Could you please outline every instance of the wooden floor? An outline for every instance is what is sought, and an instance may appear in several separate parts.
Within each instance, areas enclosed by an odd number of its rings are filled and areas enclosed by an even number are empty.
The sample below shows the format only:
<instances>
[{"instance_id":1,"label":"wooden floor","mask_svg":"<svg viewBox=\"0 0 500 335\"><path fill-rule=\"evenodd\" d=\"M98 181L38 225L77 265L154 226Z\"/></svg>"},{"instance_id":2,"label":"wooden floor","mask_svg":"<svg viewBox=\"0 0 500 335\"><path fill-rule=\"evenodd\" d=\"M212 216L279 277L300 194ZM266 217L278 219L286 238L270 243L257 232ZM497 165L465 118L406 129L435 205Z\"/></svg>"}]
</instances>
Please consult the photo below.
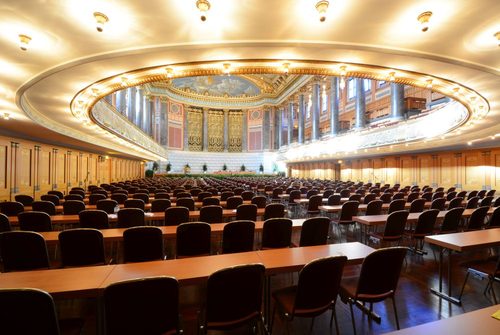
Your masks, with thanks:
<instances>
[{"instance_id":1,"label":"wooden floor","mask_svg":"<svg viewBox=\"0 0 500 335\"><path fill-rule=\"evenodd\" d=\"M427 255L408 254L400 279L396 300L401 328L405 328L457 315L492 305L493 300L490 294L482 295L486 282L470 276L464 292L462 307L447 302L430 293L429 287L437 287L438 279L438 264L430 247L426 245ZM391 302L389 301L375 304L374 311L383 317L381 324L371 322L358 310L354 308L357 334L379 334L396 330L394 315ZM184 334L196 334L196 311L204 291L204 287L183 287L181 291L181 296ZM88 301L69 302L62 301L57 304L62 317L77 315L86 315L86 322L83 334L95 334L95 303ZM466 271L459 263L475 258L486 257L488 250L455 256L456 263L453 267L453 292L458 294L464 279ZM349 306L342 303L339 298L336 308L341 334L353 334ZM330 312L316 318L312 334L335 334L335 330L329 328ZM290 325L290 334L310 334L311 319L295 319ZM272 289L278 288L290 285L292 281L292 275L280 275L272 278ZM286 324L276 316L273 334L286 334ZM346 268L344 276L352 276L358 274L359 266ZM233 334L247 334L252 332L247 328L243 328L228 333ZM500 285L496 285L496 297L500 297ZM293 274L293 281L297 283L297 275ZM436 258L438 254L436 249Z\"/></svg>"}]
</instances>

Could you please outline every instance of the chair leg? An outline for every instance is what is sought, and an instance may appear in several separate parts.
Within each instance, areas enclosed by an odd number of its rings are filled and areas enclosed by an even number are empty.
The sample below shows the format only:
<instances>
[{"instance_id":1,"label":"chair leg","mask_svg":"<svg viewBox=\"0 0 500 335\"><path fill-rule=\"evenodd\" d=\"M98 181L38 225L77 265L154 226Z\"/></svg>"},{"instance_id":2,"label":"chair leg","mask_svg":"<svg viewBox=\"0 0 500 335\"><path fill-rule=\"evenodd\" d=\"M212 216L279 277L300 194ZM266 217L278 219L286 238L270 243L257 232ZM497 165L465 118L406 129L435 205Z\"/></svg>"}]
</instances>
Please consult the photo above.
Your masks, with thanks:
<instances>
[{"instance_id":1,"label":"chair leg","mask_svg":"<svg viewBox=\"0 0 500 335\"><path fill-rule=\"evenodd\" d=\"M315 318L314 316L311 321L310 329L310 333L314 332L313 331Z\"/></svg>"},{"instance_id":2,"label":"chair leg","mask_svg":"<svg viewBox=\"0 0 500 335\"><path fill-rule=\"evenodd\" d=\"M392 298L394 313L396 322L397 330L399 330L400 329L399 320L398 316L397 311L396 305L395 298L393 295Z\"/></svg>"},{"instance_id":3,"label":"chair leg","mask_svg":"<svg viewBox=\"0 0 500 335\"><path fill-rule=\"evenodd\" d=\"M469 276L469 271L467 271L466 276L464 280L464 282L461 289L458 299L460 300L463 294L466 284L467 281Z\"/></svg>"},{"instance_id":4,"label":"chair leg","mask_svg":"<svg viewBox=\"0 0 500 335\"><path fill-rule=\"evenodd\" d=\"M332 308L332 313L330 321L330 327L331 329L333 320L335 320L335 324L336 334L339 335L340 335L338 324L338 322L336 312L336 301L334 301L331 308Z\"/></svg>"},{"instance_id":5,"label":"chair leg","mask_svg":"<svg viewBox=\"0 0 500 335\"><path fill-rule=\"evenodd\" d=\"M356 331L354 315L353 308L353 303L352 298L351 300L350 297L348 302L350 307L351 317L353 329L353 334L356 335Z\"/></svg>"}]
</instances>

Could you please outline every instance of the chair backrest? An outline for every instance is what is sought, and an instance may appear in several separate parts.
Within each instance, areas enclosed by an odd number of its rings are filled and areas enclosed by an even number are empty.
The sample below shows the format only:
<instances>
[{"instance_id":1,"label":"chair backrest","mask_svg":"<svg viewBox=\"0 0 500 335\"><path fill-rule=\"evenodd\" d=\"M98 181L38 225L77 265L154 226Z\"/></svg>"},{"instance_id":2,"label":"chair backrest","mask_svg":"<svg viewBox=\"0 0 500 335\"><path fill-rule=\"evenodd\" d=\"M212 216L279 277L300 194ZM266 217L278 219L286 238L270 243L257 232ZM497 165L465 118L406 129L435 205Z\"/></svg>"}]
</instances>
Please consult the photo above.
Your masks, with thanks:
<instances>
[{"instance_id":1,"label":"chair backrest","mask_svg":"<svg viewBox=\"0 0 500 335\"><path fill-rule=\"evenodd\" d=\"M54 203L51 201L40 200L42 201L33 201L32 206L32 210L34 211L38 211L47 213L49 215L55 215L56 213L56 209ZM55 196L54 196L54 197L58 198Z\"/></svg>"},{"instance_id":2,"label":"chair backrest","mask_svg":"<svg viewBox=\"0 0 500 335\"><path fill-rule=\"evenodd\" d=\"M319 214L319 206L323 205L322 204L322 201L323 199L321 195L314 195L310 197L309 200L307 211L310 212L318 212Z\"/></svg>"},{"instance_id":3,"label":"chair backrest","mask_svg":"<svg viewBox=\"0 0 500 335\"><path fill-rule=\"evenodd\" d=\"M115 210L118 206L119 205L117 201L110 199L105 199L103 200L98 200L96 204L96 209L105 211L107 214L111 214L115 213Z\"/></svg>"},{"instance_id":4,"label":"chair backrest","mask_svg":"<svg viewBox=\"0 0 500 335\"><path fill-rule=\"evenodd\" d=\"M195 204L194 199L190 198L181 198L176 200L176 206L186 207L190 210L188 211L194 211L195 207Z\"/></svg>"},{"instance_id":5,"label":"chair backrest","mask_svg":"<svg viewBox=\"0 0 500 335\"><path fill-rule=\"evenodd\" d=\"M251 198L251 203L257 205L258 208L265 208L267 203L267 200L265 196L255 196Z\"/></svg>"},{"instance_id":6,"label":"chair backrest","mask_svg":"<svg viewBox=\"0 0 500 335\"><path fill-rule=\"evenodd\" d=\"M390 202L388 212L388 214L391 214L393 212L398 211L406 209L405 208L406 201L403 199L398 199Z\"/></svg>"},{"instance_id":7,"label":"chair backrest","mask_svg":"<svg viewBox=\"0 0 500 335\"><path fill-rule=\"evenodd\" d=\"M0 289L0 306L4 306L0 315L0 321L1 329L3 334L47 334L56 335L60 334L57 314L54 302L50 294L41 290L29 288L21 288L17 289Z\"/></svg>"},{"instance_id":8,"label":"chair backrest","mask_svg":"<svg viewBox=\"0 0 500 335\"><path fill-rule=\"evenodd\" d=\"M156 192L154 198L157 199L170 199L170 195L166 192L158 192L157 194Z\"/></svg>"},{"instance_id":9,"label":"chair backrest","mask_svg":"<svg viewBox=\"0 0 500 335\"><path fill-rule=\"evenodd\" d=\"M493 190L489 190L486 194L487 198L489 196L494 196L496 192L496 190L492 189Z\"/></svg>"},{"instance_id":10,"label":"chair backrest","mask_svg":"<svg viewBox=\"0 0 500 335\"><path fill-rule=\"evenodd\" d=\"M457 192L455 191L454 191L447 193L446 196L447 201L450 201L457 196Z\"/></svg>"},{"instance_id":11,"label":"chair backrest","mask_svg":"<svg viewBox=\"0 0 500 335\"><path fill-rule=\"evenodd\" d=\"M409 194L407 198L407 202L411 202L410 203L414 201L414 200L419 198L420 194L417 192L413 192Z\"/></svg>"},{"instance_id":12,"label":"chair backrest","mask_svg":"<svg viewBox=\"0 0 500 335\"><path fill-rule=\"evenodd\" d=\"M266 219L263 225L262 238L262 249L275 248L280 248L289 247L291 243L292 227L292 220L287 218L269 218L271 219Z\"/></svg>"},{"instance_id":13,"label":"chair backrest","mask_svg":"<svg viewBox=\"0 0 500 335\"><path fill-rule=\"evenodd\" d=\"M0 233L7 231L11 231L12 230L8 217L4 214L0 213Z\"/></svg>"},{"instance_id":14,"label":"chair backrest","mask_svg":"<svg viewBox=\"0 0 500 335\"><path fill-rule=\"evenodd\" d=\"M198 194L198 201L203 201L203 199L207 197L211 197L212 195L212 193L207 191L205 191Z\"/></svg>"},{"instance_id":15,"label":"chair backrest","mask_svg":"<svg viewBox=\"0 0 500 335\"><path fill-rule=\"evenodd\" d=\"M478 205L480 198L476 196L477 197L468 197L467 203L466 205L466 209L473 209L478 207Z\"/></svg>"},{"instance_id":16,"label":"chair backrest","mask_svg":"<svg viewBox=\"0 0 500 335\"><path fill-rule=\"evenodd\" d=\"M223 232L222 243L222 253L233 253L251 251L253 250L254 239L255 225L254 221L246 220L239 220L230 222L224 226Z\"/></svg>"},{"instance_id":17,"label":"chair backrest","mask_svg":"<svg viewBox=\"0 0 500 335\"><path fill-rule=\"evenodd\" d=\"M488 206L488 207L491 206L492 202L494 197L492 196L485 196L485 197L481 199L479 203L479 207Z\"/></svg>"},{"instance_id":18,"label":"chair backrest","mask_svg":"<svg viewBox=\"0 0 500 335\"><path fill-rule=\"evenodd\" d=\"M256 221L257 217L257 205L253 204L242 204L237 207L236 212L236 220L247 220Z\"/></svg>"},{"instance_id":19,"label":"chair backrest","mask_svg":"<svg viewBox=\"0 0 500 335\"><path fill-rule=\"evenodd\" d=\"M221 195L220 200L222 201L226 201L229 197L234 196L234 192L232 191L225 191L221 193Z\"/></svg>"},{"instance_id":20,"label":"chair backrest","mask_svg":"<svg viewBox=\"0 0 500 335\"><path fill-rule=\"evenodd\" d=\"M63 214L66 215L76 215L78 214L86 208L85 203L81 200L66 200L63 204Z\"/></svg>"},{"instance_id":21,"label":"chair backrest","mask_svg":"<svg viewBox=\"0 0 500 335\"><path fill-rule=\"evenodd\" d=\"M125 230L123 234L123 246L124 262L140 262L158 260L164 259L163 236L160 228L151 226L141 226L137 227L132 227Z\"/></svg>"},{"instance_id":22,"label":"chair backrest","mask_svg":"<svg viewBox=\"0 0 500 335\"><path fill-rule=\"evenodd\" d=\"M2 256L4 272L17 271L22 271L40 269L49 269L49 259L46 244L43 236L35 232L29 231L9 231L0 234L0 253Z\"/></svg>"},{"instance_id":23,"label":"chair backrest","mask_svg":"<svg viewBox=\"0 0 500 335\"><path fill-rule=\"evenodd\" d=\"M22 203L15 201L8 201L4 202L0 202L0 213L2 213L6 215L7 216L15 216L20 213L24 211L24 206Z\"/></svg>"},{"instance_id":24,"label":"chair backrest","mask_svg":"<svg viewBox=\"0 0 500 335\"><path fill-rule=\"evenodd\" d=\"M328 235L330 224L330 219L326 217L315 217L307 219L303 222L301 232L299 246L306 246L323 245L327 243Z\"/></svg>"},{"instance_id":25,"label":"chair backrest","mask_svg":"<svg viewBox=\"0 0 500 335\"><path fill-rule=\"evenodd\" d=\"M359 202L355 201L348 201L341 205L343 206L342 207L339 216L339 221L352 221L352 217L356 215L358 210Z\"/></svg>"},{"instance_id":26,"label":"chair backrest","mask_svg":"<svg viewBox=\"0 0 500 335\"><path fill-rule=\"evenodd\" d=\"M28 212L23 212L18 214L18 217L20 230L27 231L33 231L37 232L52 231L52 225L50 216L46 212L33 211Z\"/></svg>"},{"instance_id":27,"label":"chair backrest","mask_svg":"<svg viewBox=\"0 0 500 335\"><path fill-rule=\"evenodd\" d=\"M59 206L60 204L60 199L57 195L51 194L45 194L40 197L42 201L47 201L52 202L55 206Z\"/></svg>"},{"instance_id":28,"label":"chair backrest","mask_svg":"<svg viewBox=\"0 0 500 335\"><path fill-rule=\"evenodd\" d=\"M267 205L266 205L264 213L264 220L266 220L272 218L280 218L284 217L285 206L283 204L279 203L272 203Z\"/></svg>"},{"instance_id":29,"label":"chair backrest","mask_svg":"<svg viewBox=\"0 0 500 335\"><path fill-rule=\"evenodd\" d=\"M143 211L145 210L145 202L141 199L127 199L124 203L124 209L133 208L139 209Z\"/></svg>"},{"instance_id":30,"label":"chair backrest","mask_svg":"<svg viewBox=\"0 0 500 335\"><path fill-rule=\"evenodd\" d=\"M459 207L463 207L463 198L461 197L456 197L451 200L450 201L448 206L448 210Z\"/></svg>"},{"instance_id":31,"label":"chair backrest","mask_svg":"<svg viewBox=\"0 0 500 335\"><path fill-rule=\"evenodd\" d=\"M76 200L83 201L84 199L85 198L78 194L69 194L65 196L64 195L64 200Z\"/></svg>"},{"instance_id":32,"label":"chair backrest","mask_svg":"<svg viewBox=\"0 0 500 335\"><path fill-rule=\"evenodd\" d=\"M475 190L470 192L469 193L467 196L467 200L473 199L472 198L477 196L479 192Z\"/></svg>"},{"instance_id":33,"label":"chair backrest","mask_svg":"<svg viewBox=\"0 0 500 335\"><path fill-rule=\"evenodd\" d=\"M449 209L445 215L441 224L440 229L440 233L445 233L454 232L458 231L458 230L464 209L463 207L454 207L456 208Z\"/></svg>"},{"instance_id":34,"label":"chair backrest","mask_svg":"<svg viewBox=\"0 0 500 335\"><path fill-rule=\"evenodd\" d=\"M211 229L210 224L203 222L189 222L178 225L176 233L176 258L183 257L207 255L210 255L211 237Z\"/></svg>"},{"instance_id":35,"label":"chair backrest","mask_svg":"<svg viewBox=\"0 0 500 335\"><path fill-rule=\"evenodd\" d=\"M128 228L136 226L145 226L145 215L143 210L138 208L125 208L118 211L117 215L118 219L117 228ZM143 200L138 200L141 201Z\"/></svg>"},{"instance_id":36,"label":"chair backrest","mask_svg":"<svg viewBox=\"0 0 500 335\"><path fill-rule=\"evenodd\" d=\"M488 228L496 228L500 227L500 207L497 207L493 212L493 213L488 223Z\"/></svg>"},{"instance_id":37,"label":"chair backrest","mask_svg":"<svg viewBox=\"0 0 500 335\"><path fill-rule=\"evenodd\" d=\"M105 200L107 197L105 195L99 194L90 194L88 200L89 198L89 204L92 205L96 205L99 200Z\"/></svg>"},{"instance_id":38,"label":"chair backrest","mask_svg":"<svg viewBox=\"0 0 500 335\"><path fill-rule=\"evenodd\" d=\"M467 223L466 231L473 230L477 230L482 229L485 223L485 220L489 207L485 206L484 207L480 207L475 209L472 213Z\"/></svg>"},{"instance_id":39,"label":"chair backrest","mask_svg":"<svg viewBox=\"0 0 500 335\"><path fill-rule=\"evenodd\" d=\"M18 202L22 203L25 206L31 206L33 201L34 201L33 197L28 195L15 195L15 201Z\"/></svg>"},{"instance_id":40,"label":"chair backrest","mask_svg":"<svg viewBox=\"0 0 500 335\"><path fill-rule=\"evenodd\" d=\"M159 198L161 199L154 199L151 203L151 212L163 212L172 205L169 199L163 199Z\"/></svg>"},{"instance_id":41,"label":"chair backrest","mask_svg":"<svg viewBox=\"0 0 500 335\"><path fill-rule=\"evenodd\" d=\"M149 203L149 195L145 193L136 193L134 194L133 195L133 199L139 199L143 200L145 204Z\"/></svg>"},{"instance_id":42,"label":"chair backrest","mask_svg":"<svg viewBox=\"0 0 500 335\"><path fill-rule=\"evenodd\" d=\"M328 197L328 202L326 203L330 206L339 205L341 204L341 196L337 194L335 194Z\"/></svg>"},{"instance_id":43,"label":"chair backrest","mask_svg":"<svg viewBox=\"0 0 500 335\"><path fill-rule=\"evenodd\" d=\"M423 212L419 216L414 232L415 235L427 235L432 234L434 230L434 226L436 222L437 216L439 213L439 209L430 209L428 210Z\"/></svg>"},{"instance_id":44,"label":"chair backrest","mask_svg":"<svg viewBox=\"0 0 500 335\"><path fill-rule=\"evenodd\" d=\"M342 189L340 192L341 199L342 198L346 198L350 196L350 190L348 189Z\"/></svg>"},{"instance_id":45,"label":"chair backrest","mask_svg":"<svg viewBox=\"0 0 500 335\"><path fill-rule=\"evenodd\" d=\"M71 195L75 194L73 195L79 195L83 197L81 198L85 198L85 191L82 189L73 189L69 191L70 196Z\"/></svg>"},{"instance_id":46,"label":"chair backrest","mask_svg":"<svg viewBox=\"0 0 500 335\"><path fill-rule=\"evenodd\" d=\"M466 195L467 195L467 191L463 190L465 191L461 191L455 196L463 198L465 199Z\"/></svg>"},{"instance_id":47,"label":"chair backrest","mask_svg":"<svg viewBox=\"0 0 500 335\"><path fill-rule=\"evenodd\" d=\"M389 214L385 225L384 232L384 238L388 237L395 238L395 239L400 238L404 234L406 222L409 212L404 210L399 210Z\"/></svg>"},{"instance_id":48,"label":"chair backrest","mask_svg":"<svg viewBox=\"0 0 500 335\"><path fill-rule=\"evenodd\" d=\"M367 204L365 215L380 215L382 211L383 203L381 200L372 200Z\"/></svg>"},{"instance_id":49,"label":"chair backrest","mask_svg":"<svg viewBox=\"0 0 500 335\"><path fill-rule=\"evenodd\" d=\"M375 302L380 301L394 294L396 290L403 262L407 252L407 248L403 247L395 247L391 248L385 248L376 250L365 258L362 265L356 291L355 298L365 298L362 300Z\"/></svg>"},{"instance_id":50,"label":"chair backrest","mask_svg":"<svg viewBox=\"0 0 500 335\"><path fill-rule=\"evenodd\" d=\"M105 288L103 295L106 330L106 334L111 335L134 334L171 334L178 330L179 300L179 286L176 278L166 277L151 277L119 282L112 284Z\"/></svg>"},{"instance_id":51,"label":"chair backrest","mask_svg":"<svg viewBox=\"0 0 500 335\"><path fill-rule=\"evenodd\" d=\"M255 197L255 193L251 191L243 191L241 194L241 196L244 201L247 200L251 200Z\"/></svg>"},{"instance_id":52,"label":"chair backrest","mask_svg":"<svg viewBox=\"0 0 500 335\"><path fill-rule=\"evenodd\" d=\"M432 201L439 198L444 198L444 192L440 191L442 192L436 192L433 194L431 199Z\"/></svg>"},{"instance_id":53,"label":"chair backrest","mask_svg":"<svg viewBox=\"0 0 500 335\"><path fill-rule=\"evenodd\" d=\"M61 231L58 236L60 249L62 266L66 267L70 267L94 265L98 265L105 264L105 255L103 237L102 233L98 229L82 228Z\"/></svg>"},{"instance_id":54,"label":"chair backrest","mask_svg":"<svg viewBox=\"0 0 500 335\"><path fill-rule=\"evenodd\" d=\"M499 207L500 205L500 197L499 197L497 198L496 198L493 204L493 207Z\"/></svg>"},{"instance_id":55,"label":"chair backrest","mask_svg":"<svg viewBox=\"0 0 500 335\"><path fill-rule=\"evenodd\" d=\"M170 207L165 210L165 214L164 221L166 226L177 226L182 223L185 223L189 221L189 209L186 207L178 206L180 207Z\"/></svg>"},{"instance_id":56,"label":"chair backrest","mask_svg":"<svg viewBox=\"0 0 500 335\"><path fill-rule=\"evenodd\" d=\"M390 193L385 193L381 195L379 199L383 201L383 203L390 203L392 199L392 194Z\"/></svg>"},{"instance_id":57,"label":"chair backrest","mask_svg":"<svg viewBox=\"0 0 500 335\"><path fill-rule=\"evenodd\" d=\"M108 215L104 210L84 210L79 213L79 219L80 227L82 228L105 229L109 228L109 220Z\"/></svg>"},{"instance_id":58,"label":"chair backrest","mask_svg":"<svg viewBox=\"0 0 500 335\"><path fill-rule=\"evenodd\" d=\"M128 201L128 195L121 193L114 193L116 194L112 194L110 198L111 200L115 200L118 204L124 204L127 199Z\"/></svg>"},{"instance_id":59,"label":"chair backrest","mask_svg":"<svg viewBox=\"0 0 500 335\"><path fill-rule=\"evenodd\" d=\"M261 264L247 264L224 269L218 271L209 276L207 283L207 291L205 325L205 329L221 329L233 328L257 318L261 315L265 267Z\"/></svg>"},{"instance_id":60,"label":"chair backrest","mask_svg":"<svg viewBox=\"0 0 500 335\"><path fill-rule=\"evenodd\" d=\"M369 204L371 201L376 200L377 195L373 193L369 193L367 194L366 194L363 200L363 204Z\"/></svg>"},{"instance_id":61,"label":"chair backrest","mask_svg":"<svg viewBox=\"0 0 500 335\"><path fill-rule=\"evenodd\" d=\"M425 206L426 200L421 198L414 199L411 203L409 212L412 213L423 212Z\"/></svg>"},{"instance_id":62,"label":"chair backrest","mask_svg":"<svg viewBox=\"0 0 500 335\"><path fill-rule=\"evenodd\" d=\"M399 193L394 194L392 198L392 200L395 200L404 199L405 195L405 194L401 192L397 192Z\"/></svg>"},{"instance_id":63,"label":"chair backrest","mask_svg":"<svg viewBox=\"0 0 500 335\"><path fill-rule=\"evenodd\" d=\"M437 198L433 200L432 200L430 209L445 210L445 206L446 200L445 198Z\"/></svg>"},{"instance_id":64,"label":"chair backrest","mask_svg":"<svg viewBox=\"0 0 500 335\"><path fill-rule=\"evenodd\" d=\"M299 314L314 316L321 314L329 308L335 300L339 291L343 270L347 260L347 256L333 256L314 260L305 265L299 273L299 276L292 315Z\"/></svg>"},{"instance_id":65,"label":"chair backrest","mask_svg":"<svg viewBox=\"0 0 500 335\"><path fill-rule=\"evenodd\" d=\"M203 222L212 223L222 223L223 214L223 210L221 206L213 205L208 205L210 206L205 206L201 207L199 220Z\"/></svg>"},{"instance_id":66,"label":"chair backrest","mask_svg":"<svg viewBox=\"0 0 500 335\"><path fill-rule=\"evenodd\" d=\"M227 199L226 206L227 209L236 209L239 205L243 204L243 198L240 196L232 196Z\"/></svg>"},{"instance_id":67,"label":"chair backrest","mask_svg":"<svg viewBox=\"0 0 500 335\"><path fill-rule=\"evenodd\" d=\"M48 191L47 194L52 195L56 195L59 199L63 199L64 198L64 194L60 191L54 190L50 190L52 191Z\"/></svg>"}]
</instances>

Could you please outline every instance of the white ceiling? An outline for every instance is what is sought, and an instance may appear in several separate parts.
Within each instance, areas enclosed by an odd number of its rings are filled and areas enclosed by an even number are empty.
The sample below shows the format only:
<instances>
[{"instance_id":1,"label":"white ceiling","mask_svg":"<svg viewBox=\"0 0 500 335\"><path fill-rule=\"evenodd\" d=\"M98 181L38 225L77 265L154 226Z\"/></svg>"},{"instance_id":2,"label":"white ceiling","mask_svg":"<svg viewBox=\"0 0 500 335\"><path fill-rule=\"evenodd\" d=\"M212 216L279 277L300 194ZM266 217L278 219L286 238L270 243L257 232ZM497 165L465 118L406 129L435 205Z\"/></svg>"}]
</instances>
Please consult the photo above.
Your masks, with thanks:
<instances>
[{"instance_id":1,"label":"white ceiling","mask_svg":"<svg viewBox=\"0 0 500 335\"><path fill-rule=\"evenodd\" d=\"M500 30L500 1L496 0L339 0L331 1L326 22L320 23L314 8L315 0L212 0L207 22L201 22L193 0L150 0L146 1L116 0L1 0L0 9L0 113L8 112L14 118L8 121L0 120L0 133L8 134L97 150L112 154L117 152L151 159L147 154L131 151L126 146L112 144L107 137L91 128L85 128L73 118L69 110L70 102L77 92L100 79L143 67L198 61L244 59L272 59L293 61L299 59L361 63L426 73L454 81L476 90L488 100L491 110L486 118L458 136L432 143L432 147L460 146L473 139L476 146L498 145L500 136L491 140L490 136L500 133L500 48L493 35ZM95 31L94 11L103 11L110 19L102 34ZM422 33L416 18L422 11L433 11L428 32ZM27 34L33 38L28 51L20 51L17 34ZM64 134L56 134L37 125L27 114ZM421 143L415 150L430 147L431 143Z\"/></svg>"}]
</instances>

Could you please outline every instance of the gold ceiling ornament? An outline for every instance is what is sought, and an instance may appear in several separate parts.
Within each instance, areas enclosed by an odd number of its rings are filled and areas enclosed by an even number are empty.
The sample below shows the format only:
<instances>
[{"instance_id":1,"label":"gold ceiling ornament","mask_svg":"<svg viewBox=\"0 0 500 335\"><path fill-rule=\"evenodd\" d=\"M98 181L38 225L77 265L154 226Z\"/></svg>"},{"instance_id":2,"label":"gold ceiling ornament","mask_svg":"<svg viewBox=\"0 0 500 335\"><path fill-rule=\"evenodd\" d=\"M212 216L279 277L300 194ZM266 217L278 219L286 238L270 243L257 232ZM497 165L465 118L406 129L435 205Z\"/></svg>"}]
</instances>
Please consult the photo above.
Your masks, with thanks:
<instances>
[{"instance_id":1,"label":"gold ceiling ornament","mask_svg":"<svg viewBox=\"0 0 500 335\"><path fill-rule=\"evenodd\" d=\"M340 81L339 86L342 91L345 87L346 83L345 78L347 73L346 66L340 66Z\"/></svg>"},{"instance_id":2,"label":"gold ceiling ornament","mask_svg":"<svg viewBox=\"0 0 500 335\"><path fill-rule=\"evenodd\" d=\"M166 70L165 71L167 75L167 78L172 78L174 74L174 70L172 68L168 67L164 69Z\"/></svg>"},{"instance_id":3,"label":"gold ceiling ornament","mask_svg":"<svg viewBox=\"0 0 500 335\"><path fill-rule=\"evenodd\" d=\"M500 31L499 31L495 33L494 36L497 40L499 48L500 46Z\"/></svg>"},{"instance_id":4,"label":"gold ceiling ornament","mask_svg":"<svg viewBox=\"0 0 500 335\"><path fill-rule=\"evenodd\" d=\"M231 64L229 63L223 63L223 73L226 75L230 75L231 69Z\"/></svg>"},{"instance_id":5,"label":"gold ceiling ornament","mask_svg":"<svg viewBox=\"0 0 500 335\"><path fill-rule=\"evenodd\" d=\"M207 13L211 6L208 0L197 0L196 2L196 6L200 12L200 18L202 22L206 21L207 17Z\"/></svg>"},{"instance_id":6,"label":"gold ceiling ornament","mask_svg":"<svg viewBox=\"0 0 500 335\"><path fill-rule=\"evenodd\" d=\"M393 71L391 72L389 72L389 80L390 82L394 82L396 78L394 77L396 77L396 73Z\"/></svg>"},{"instance_id":7,"label":"gold ceiling ornament","mask_svg":"<svg viewBox=\"0 0 500 335\"><path fill-rule=\"evenodd\" d=\"M421 28L422 32L426 32L429 28L429 21L433 13L431 11L427 11L422 13L417 17L417 20L421 23Z\"/></svg>"},{"instance_id":8,"label":"gold ceiling ornament","mask_svg":"<svg viewBox=\"0 0 500 335\"><path fill-rule=\"evenodd\" d=\"M30 43L32 39L30 36L23 34L19 34L19 46L21 50L26 51L27 51L29 43Z\"/></svg>"},{"instance_id":9,"label":"gold ceiling ornament","mask_svg":"<svg viewBox=\"0 0 500 335\"><path fill-rule=\"evenodd\" d=\"M289 73L290 63L288 62L286 62L282 64L283 70L284 73L287 74Z\"/></svg>"},{"instance_id":10,"label":"gold ceiling ornament","mask_svg":"<svg viewBox=\"0 0 500 335\"><path fill-rule=\"evenodd\" d=\"M320 22L324 22L326 19L326 13L328 9L329 5L329 1L323 0L321 0L316 3L315 7L319 15L319 18Z\"/></svg>"},{"instance_id":11,"label":"gold ceiling ornament","mask_svg":"<svg viewBox=\"0 0 500 335\"><path fill-rule=\"evenodd\" d=\"M98 32L103 32L104 28L104 26L109 20L109 18L104 14L100 12L94 12L93 15L96 21L96 28Z\"/></svg>"},{"instance_id":12,"label":"gold ceiling ornament","mask_svg":"<svg viewBox=\"0 0 500 335\"><path fill-rule=\"evenodd\" d=\"M427 79L426 82L426 88L431 89L432 89L433 85L433 79Z\"/></svg>"}]
</instances>

